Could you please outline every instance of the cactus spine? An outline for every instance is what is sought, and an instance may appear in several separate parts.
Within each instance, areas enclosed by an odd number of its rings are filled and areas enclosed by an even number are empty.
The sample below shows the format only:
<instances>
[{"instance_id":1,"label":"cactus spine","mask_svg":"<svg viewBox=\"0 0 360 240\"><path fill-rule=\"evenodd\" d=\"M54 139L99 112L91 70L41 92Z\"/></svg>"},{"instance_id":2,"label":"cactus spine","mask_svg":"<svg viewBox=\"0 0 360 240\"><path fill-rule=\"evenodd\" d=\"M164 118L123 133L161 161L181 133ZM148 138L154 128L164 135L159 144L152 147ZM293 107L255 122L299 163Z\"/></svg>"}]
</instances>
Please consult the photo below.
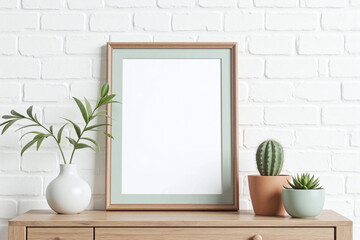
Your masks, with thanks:
<instances>
[{"instance_id":1,"label":"cactus spine","mask_svg":"<svg viewBox=\"0 0 360 240\"><path fill-rule=\"evenodd\" d=\"M259 173L263 176L276 176L280 174L283 164L283 157L284 159L283 149L281 145L277 142L272 140L267 140L260 144L257 150L256 154L256 158L257 166Z\"/></svg>"}]
</instances>

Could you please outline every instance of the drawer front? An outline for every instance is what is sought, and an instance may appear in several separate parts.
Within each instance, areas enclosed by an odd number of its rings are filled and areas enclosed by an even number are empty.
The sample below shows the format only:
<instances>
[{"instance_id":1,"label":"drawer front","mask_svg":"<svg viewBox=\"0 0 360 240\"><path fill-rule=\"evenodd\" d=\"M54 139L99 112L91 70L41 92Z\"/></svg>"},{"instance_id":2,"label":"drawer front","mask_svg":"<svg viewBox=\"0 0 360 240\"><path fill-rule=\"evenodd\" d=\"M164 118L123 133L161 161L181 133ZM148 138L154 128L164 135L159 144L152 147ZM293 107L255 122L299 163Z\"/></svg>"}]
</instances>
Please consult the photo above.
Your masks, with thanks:
<instances>
[{"instance_id":1,"label":"drawer front","mask_svg":"<svg viewBox=\"0 0 360 240\"><path fill-rule=\"evenodd\" d=\"M93 228L28 228L27 231L27 240L93 240Z\"/></svg>"},{"instance_id":2,"label":"drawer front","mask_svg":"<svg viewBox=\"0 0 360 240\"><path fill-rule=\"evenodd\" d=\"M334 228L95 228L95 240L117 240L121 239L132 240L334 240Z\"/></svg>"}]
</instances>

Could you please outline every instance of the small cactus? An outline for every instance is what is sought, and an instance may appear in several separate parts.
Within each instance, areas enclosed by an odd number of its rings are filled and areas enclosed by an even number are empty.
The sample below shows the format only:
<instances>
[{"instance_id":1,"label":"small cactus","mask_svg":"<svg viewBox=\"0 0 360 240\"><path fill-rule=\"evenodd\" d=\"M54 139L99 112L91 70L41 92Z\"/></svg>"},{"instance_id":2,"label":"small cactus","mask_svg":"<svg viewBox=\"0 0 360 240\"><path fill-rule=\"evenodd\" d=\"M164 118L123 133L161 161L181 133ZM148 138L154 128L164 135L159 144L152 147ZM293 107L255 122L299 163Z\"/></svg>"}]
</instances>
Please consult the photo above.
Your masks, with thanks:
<instances>
[{"instance_id":1,"label":"small cactus","mask_svg":"<svg viewBox=\"0 0 360 240\"><path fill-rule=\"evenodd\" d=\"M284 186L284 188L289 189L298 189L309 190L313 190L324 189L320 186L320 182L319 178L315 179L315 176L308 173L304 173L299 176L298 173L296 177L294 175L292 178L293 183L288 182L291 187L289 188Z\"/></svg>"},{"instance_id":2,"label":"small cactus","mask_svg":"<svg viewBox=\"0 0 360 240\"><path fill-rule=\"evenodd\" d=\"M256 154L256 158L257 166L259 173L263 176L275 176L279 175L282 169L284 155L282 146L277 142L273 140L267 140L260 144L257 150Z\"/></svg>"}]
</instances>

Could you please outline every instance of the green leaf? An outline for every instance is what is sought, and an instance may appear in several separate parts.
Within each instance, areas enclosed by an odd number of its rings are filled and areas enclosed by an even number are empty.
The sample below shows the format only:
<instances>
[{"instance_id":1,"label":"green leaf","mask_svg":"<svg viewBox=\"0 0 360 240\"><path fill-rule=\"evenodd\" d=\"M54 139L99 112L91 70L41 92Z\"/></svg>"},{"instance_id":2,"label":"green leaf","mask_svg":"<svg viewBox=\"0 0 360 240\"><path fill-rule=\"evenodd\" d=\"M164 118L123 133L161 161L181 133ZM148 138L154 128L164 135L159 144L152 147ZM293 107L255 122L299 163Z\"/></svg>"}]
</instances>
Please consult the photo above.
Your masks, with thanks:
<instances>
[{"instance_id":1,"label":"green leaf","mask_svg":"<svg viewBox=\"0 0 360 240\"><path fill-rule=\"evenodd\" d=\"M64 129L67 124L64 124L59 130L57 136L57 142L60 143L61 141L62 134Z\"/></svg>"},{"instance_id":2,"label":"green leaf","mask_svg":"<svg viewBox=\"0 0 360 240\"><path fill-rule=\"evenodd\" d=\"M0 124L0 126L4 125L12 121L13 120L8 120Z\"/></svg>"},{"instance_id":3,"label":"green leaf","mask_svg":"<svg viewBox=\"0 0 360 240\"><path fill-rule=\"evenodd\" d=\"M49 129L52 134L53 134L53 125L51 125Z\"/></svg>"},{"instance_id":4,"label":"green leaf","mask_svg":"<svg viewBox=\"0 0 360 240\"><path fill-rule=\"evenodd\" d=\"M102 86L101 93L101 97L103 97L107 95L109 91L109 85L110 84L106 83Z\"/></svg>"},{"instance_id":5,"label":"green leaf","mask_svg":"<svg viewBox=\"0 0 360 240\"><path fill-rule=\"evenodd\" d=\"M89 119L92 114L92 108L88 100L84 97L85 105L86 103L86 108L88 116Z\"/></svg>"},{"instance_id":6,"label":"green leaf","mask_svg":"<svg viewBox=\"0 0 360 240\"><path fill-rule=\"evenodd\" d=\"M2 131L1 135L12 125L17 121L20 119L14 119L16 120L12 120L7 123L4 127Z\"/></svg>"},{"instance_id":7,"label":"green leaf","mask_svg":"<svg viewBox=\"0 0 360 240\"><path fill-rule=\"evenodd\" d=\"M99 127L109 125L105 123L106 124L98 124L90 126L86 128L85 127L85 131L86 131Z\"/></svg>"},{"instance_id":8,"label":"green leaf","mask_svg":"<svg viewBox=\"0 0 360 240\"><path fill-rule=\"evenodd\" d=\"M106 96L101 99L99 103L99 106L105 105L106 104L112 100L116 95L115 94L111 94L111 95Z\"/></svg>"},{"instance_id":9,"label":"green leaf","mask_svg":"<svg viewBox=\"0 0 360 240\"><path fill-rule=\"evenodd\" d=\"M92 148L91 149L95 151L96 151L94 148L87 144L82 143L78 143L75 147L75 149Z\"/></svg>"},{"instance_id":10,"label":"green leaf","mask_svg":"<svg viewBox=\"0 0 360 240\"><path fill-rule=\"evenodd\" d=\"M23 147L21 153L21 157L25 151L29 148L36 142L39 140L34 138L33 140L32 140Z\"/></svg>"},{"instance_id":11,"label":"green leaf","mask_svg":"<svg viewBox=\"0 0 360 240\"><path fill-rule=\"evenodd\" d=\"M38 134L46 135L44 133L36 131L30 131L32 132L28 132L22 135L19 140L20 140L25 136L29 134L35 134L40 135Z\"/></svg>"},{"instance_id":12,"label":"green leaf","mask_svg":"<svg viewBox=\"0 0 360 240\"><path fill-rule=\"evenodd\" d=\"M114 139L112 135L106 132L103 132L104 135L112 139Z\"/></svg>"},{"instance_id":13,"label":"green leaf","mask_svg":"<svg viewBox=\"0 0 360 240\"><path fill-rule=\"evenodd\" d=\"M23 126L15 130L16 131L18 131L25 128L32 127L39 127L39 125L37 124L33 124L29 125Z\"/></svg>"},{"instance_id":14,"label":"green leaf","mask_svg":"<svg viewBox=\"0 0 360 240\"><path fill-rule=\"evenodd\" d=\"M27 113L30 118L33 119L33 113L32 115L33 107L34 106L31 106L27 109Z\"/></svg>"},{"instance_id":15,"label":"green leaf","mask_svg":"<svg viewBox=\"0 0 360 240\"><path fill-rule=\"evenodd\" d=\"M38 139L36 149L38 151L40 147L41 144L45 138L46 137L42 137Z\"/></svg>"},{"instance_id":16,"label":"green leaf","mask_svg":"<svg viewBox=\"0 0 360 240\"><path fill-rule=\"evenodd\" d=\"M74 138L66 137L69 141L70 143L71 144L75 146L76 144L76 140L72 139Z\"/></svg>"},{"instance_id":17,"label":"green leaf","mask_svg":"<svg viewBox=\"0 0 360 240\"><path fill-rule=\"evenodd\" d=\"M73 126L78 137L80 137L81 133L80 127L72 121L68 119L64 118L65 120L70 122Z\"/></svg>"},{"instance_id":18,"label":"green leaf","mask_svg":"<svg viewBox=\"0 0 360 240\"><path fill-rule=\"evenodd\" d=\"M87 124L88 121L88 118L86 110L82 102L78 99L74 97L73 98L78 106L80 110L84 120Z\"/></svg>"},{"instance_id":19,"label":"green leaf","mask_svg":"<svg viewBox=\"0 0 360 240\"><path fill-rule=\"evenodd\" d=\"M92 139L84 137L80 138L91 142L96 146L98 151L100 151L100 147L96 141Z\"/></svg>"},{"instance_id":20,"label":"green leaf","mask_svg":"<svg viewBox=\"0 0 360 240\"><path fill-rule=\"evenodd\" d=\"M93 116L94 118L97 117L104 117L108 118L113 119L112 117L106 114L102 113L98 113Z\"/></svg>"},{"instance_id":21,"label":"green leaf","mask_svg":"<svg viewBox=\"0 0 360 240\"><path fill-rule=\"evenodd\" d=\"M10 115L3 115L2 118L5 119L13 119L18 117L11 115Z\"/></svg>"},{"instance_id":22,"label":"green leaf","mask_svg":"<svg viewBox=\"0 0 360 240\"><path fill-rule=\"evenodd\" d=\"M15 116L22 117L20 118L24 118L26 117L20 114L14 110L11 110L11 114Z\"/></svg>"}]
</instances>

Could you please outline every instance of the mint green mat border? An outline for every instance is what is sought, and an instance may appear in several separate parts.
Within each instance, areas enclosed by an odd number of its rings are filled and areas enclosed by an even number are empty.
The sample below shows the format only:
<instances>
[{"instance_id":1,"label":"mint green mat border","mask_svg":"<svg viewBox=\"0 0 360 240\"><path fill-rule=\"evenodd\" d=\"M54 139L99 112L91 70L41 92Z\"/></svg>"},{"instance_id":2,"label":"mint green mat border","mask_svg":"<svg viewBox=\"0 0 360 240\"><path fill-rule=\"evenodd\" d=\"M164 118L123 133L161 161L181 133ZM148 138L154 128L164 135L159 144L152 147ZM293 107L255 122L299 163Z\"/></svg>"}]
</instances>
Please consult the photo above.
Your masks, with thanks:
<instances>
[{"instance_id":1,"label":"mint green mat border","mask_svg":"<svg viewBox=\"0 0 360 240\"><path fill-rule=\"evenodd\" d=\"M232 99L231 92L232 72L231 53L231 49L113 49L112 90L117 96L115 100L122 101L122 59L221 59L221 71L222 124L222 194L121 194L121 172L122 130L122 126L121 122L122 116L122 104L113 104L112 109L112 115L114 119L112 124L112 134L115 138L112 140L111 181L111 204L233 204L233 194L232 143L232 118L231 103Z\"/></svg>"}]
</instances>

